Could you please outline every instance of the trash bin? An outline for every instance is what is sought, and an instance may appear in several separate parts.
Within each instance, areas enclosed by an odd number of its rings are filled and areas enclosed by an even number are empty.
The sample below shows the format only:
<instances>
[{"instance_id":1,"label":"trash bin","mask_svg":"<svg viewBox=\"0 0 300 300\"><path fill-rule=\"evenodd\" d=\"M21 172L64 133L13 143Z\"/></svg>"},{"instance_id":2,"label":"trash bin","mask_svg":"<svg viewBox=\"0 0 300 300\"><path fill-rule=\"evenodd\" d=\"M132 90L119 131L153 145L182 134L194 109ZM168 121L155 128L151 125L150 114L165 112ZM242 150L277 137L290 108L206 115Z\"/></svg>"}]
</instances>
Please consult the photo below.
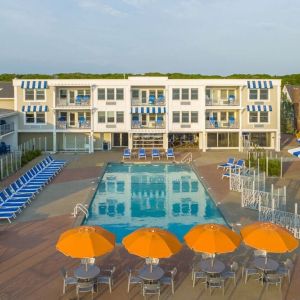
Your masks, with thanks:
<instances>
[{"instance_id":1,"label":"trash bin","mask_svg":"<svg viewBox=\"0 0 300 300\"><path fill-rule=\"evenodd\" d=\"M104 151L108 151L108 142L103 142L103 149Z\"/></svg>"}]
</instances>

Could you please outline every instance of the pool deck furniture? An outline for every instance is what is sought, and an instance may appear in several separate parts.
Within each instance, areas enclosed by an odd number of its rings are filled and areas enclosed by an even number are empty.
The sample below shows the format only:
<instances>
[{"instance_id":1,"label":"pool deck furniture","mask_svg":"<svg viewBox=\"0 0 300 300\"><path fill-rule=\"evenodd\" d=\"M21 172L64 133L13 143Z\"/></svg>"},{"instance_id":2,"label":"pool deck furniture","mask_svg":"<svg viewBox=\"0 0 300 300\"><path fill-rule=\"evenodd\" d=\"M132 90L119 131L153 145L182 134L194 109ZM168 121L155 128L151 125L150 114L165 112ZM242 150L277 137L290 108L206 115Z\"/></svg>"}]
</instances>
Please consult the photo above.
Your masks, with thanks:
<instances>
[{"instance_id":1,"label":"pool deck furniture","mask_svg":"<svg viewBox=\"0 0 300 300\"><path fill-rule=\"evenodd\" d=\"M127 159L125 158L130 159L131 159L131 150L127 148L128 149L124 149L123 154L123 159Z\"/></svg>"},{"instance_id":2,"label":"pool deck furniture","mask_svg":"<svg viewBox=\"0 0 300 300\"><path fill-rule=\"evenodd\" d=\"M172 294L174 294L175 289L174 288L174 279L177 273L177 269L175 266L173 269L166 272L160 280L160 284L163 285L170 285L172 290Z\"/></svg>"},{"instance_id":3,"label":"pool deck furniture","mask_svg":"<svg viewBox=\"0 0 300 300\"><path fill-rule=\"evenodd\" d=\"M97 290L99 284L105 284L109 286L109 290L111 294L112 290L113 280L113 276L116 270L115 266L111 266L110 268L101 268L100 276L98 276L96 280L97 286Z\"/></svg>"},{"instance_id":4,"label":"pool deck furniture","mask_svg":"<svg viewBox=\"0 0 300 300\"><path fill-rule=\"evenodd\" d=\"M74 270L74 275L77 279L86 280L94 279L96 277L100 274L100 269L98 266L94 265L81 265Z\"/></svg>"},{"instance_id":5,"label":"pool deck furniture","mask_svg":"<svg viewBox=\"0 0 300 300\"><path fill-rule=\"evenodd\" d=\"M66 287L70 285L76 285L78 281L77 278L70 276L68 276L67 272L63 266L60 270L60 272L63 278L63 293L64 295L66 291Z\"/></svg>"},{"instance_id":6,"label":"pool deck furniture","mask_svg":"<svg viewBox=\"0 0 300 300\"><path fill-rule=\"evenodd\" d=\"M142 289L143 281L138 275L139 270L133 269L135 270L129 269L127 269L126 272L128 277L127 290L128 294L130 291L130 286L133 285L140 285L140 286Z\"/></svg>"},{"instance_id":7,"label":"pool deck furniture","mask_svg":"<svg viewBox=\"0 0 300 300\"><path fill-rule=\"evenodd\" d=\"M277 270L280 264L273 259L265 257L256 257L253 262L254 266L258 269L264 272L264 273L273 272Z\"/></svg>"},{"instance_id":8,"label":"pool deck furniture","mask_svg":"<svg viewBox=\"0 0 300 300\"><path fill-rule=\"evenodd\" d=\"M235 158L233 157L227 159L229 160L225 163L224 163L217 165L217 169L221 168L224 169L225 169L234 165Z\"/></svg>"},{"instance_id":9,"label":"pool deck furniture","mask_svg":"<svg viewBox=\"0 0 300 300\"><path fill-rule=\"evenodd\" d=\"M152 149L152 154L151 152L152 158L152 159L157 158L160 160L160 153L158 149Z\"/></svg>"},{"instance_id":10,"label":"pool deck furniture","mask_svg":"<svg viewBox=\"0 0 300 300\"><path fill-rule=\"evenodd\" d=\"M168 148L166 152L166 155L167 159L171 158L175 159L174 151L173 148Z\"/></svg>"},{"instance_id":11,"label":"pool deck furniture","mask_svg":"<svg viewBox=\"0 0 300 300\"><path fill-rule=\"evenodd\" d=\"M146 297L146 295L150 295L151 296L156 295L158 296L158 300L159 300L160 296L160 284L158 283L145 283L147 284L143 284L143 296Z\"/></svg>"},{"instance_id":12,"label":"pool deck furniture","mask_svg":"<svg viewBox=\"0 0 300 300\"><path fill-rule=\"evenodd\" d=\"M219 260L218 259L214 259L212 262L212 259L208 258L208 259L201 260L199 264L201 270L208 274L213 275L222 273L225 269L225 264Z\"/></svg>"},{"instance_id":13,"label":"pool deck furniture","mask_svg":"<svg viewBox=\"0 0 300 300\"><path fill-rule=\"evenodd\" d=\"M160 280L163 276L165 272L164 271L161 267L153 265L154 266L149 265L145 265L139 270L138 275L141 279L148 281L155 281Z\"/></svg>"},{"instance_id":14,"label":"pool deck furniture","mask_svg":"<svg viewBox=\"0 0 300 300\"><path fill-rule=\"evenodd\" d=\"M144 148L140 148L138 151L138 159L142 158L146 159L146 152Z\"/></svg>"}]
</instances>

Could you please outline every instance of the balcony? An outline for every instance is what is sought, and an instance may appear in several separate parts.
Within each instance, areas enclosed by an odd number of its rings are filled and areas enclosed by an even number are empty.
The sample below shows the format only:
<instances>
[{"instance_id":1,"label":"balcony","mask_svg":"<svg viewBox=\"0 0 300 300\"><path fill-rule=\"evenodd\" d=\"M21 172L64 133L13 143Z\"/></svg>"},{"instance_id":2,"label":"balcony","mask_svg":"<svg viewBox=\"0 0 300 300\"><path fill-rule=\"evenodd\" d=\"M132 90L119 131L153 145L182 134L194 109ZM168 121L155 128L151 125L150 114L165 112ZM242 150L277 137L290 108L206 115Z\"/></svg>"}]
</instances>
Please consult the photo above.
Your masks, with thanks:
<instances>
[{"instance_id":1,"label":"balcony","mask_svg":"<svg viewBox=\"0 0 300 300\"><path fill-rule=\"evenodd\" d=\"M147 98L132 98L131 103L132 106L162 106L166 105L166 101L164 96L162 95L160 96L157 97L157 98L150 96Z\"/></svg>"},{"instance_id":2,"label":"balcony","mask_svg":"<svg viewBox=\"0 0 300 300\"><path fill-rule=\"evenodd\" d=\"M212 98L206 97L206 106L238 106L240 105L240 101L234 97L228 97L228 99Z\"/></svg>"},{"instance_id":3,"label":"balcony","mask_svg":"<svg viewBox=\"0 0 300 300\"><path fill-rule=\"evenodd\" d=\"M139 121L132 121L132 125L131 128L134 129L165 129L165 122L163 121L156 121L145 123L143 123Z\"/></svg>"},{"instance_id":4,"label":"balcony","mask_svg":"<svg viewBox=\"0 0 300 300\"><path fill-rule=\"evenodd\" d=\"M12 122L13 123L4 124L0 125L0 136L13 132L14 132L14 123Z\"/></svg>"},{"instance_id":5,"label":"balcony","mask_svg":"<svg viewBox=\"0 0 300 300\"><path fill-rule=\"evenodd\" d=\"M56 102L56 106L61 107L77 107L75 108L82 107L86 107L91 105L90 96L77 96L76 98L72 100L68 99L64 99L58 98Z\"/></svg>"},{"instance_id":6,"label":"balcony","mask_svg":"<svg viewBox=\"0 0 300 300\"><path fill-rule=\"evenodd\" d=\"M56 127L56 129L64 130L69 129L90 129L91 127L91 122L89 121L85 121L73 122L61 121L57 120Z\"/></svg>"},{"instance_id":7,"label":"balcony","mask_svg":"<svg viewBox=\"0 0 300 300\"><path fill-rule=\"evenodd\" d=\"M206 129L239 129L239 121L236 120L224 121L207 120L206 123Z\"/></svg>"}]
</instances>

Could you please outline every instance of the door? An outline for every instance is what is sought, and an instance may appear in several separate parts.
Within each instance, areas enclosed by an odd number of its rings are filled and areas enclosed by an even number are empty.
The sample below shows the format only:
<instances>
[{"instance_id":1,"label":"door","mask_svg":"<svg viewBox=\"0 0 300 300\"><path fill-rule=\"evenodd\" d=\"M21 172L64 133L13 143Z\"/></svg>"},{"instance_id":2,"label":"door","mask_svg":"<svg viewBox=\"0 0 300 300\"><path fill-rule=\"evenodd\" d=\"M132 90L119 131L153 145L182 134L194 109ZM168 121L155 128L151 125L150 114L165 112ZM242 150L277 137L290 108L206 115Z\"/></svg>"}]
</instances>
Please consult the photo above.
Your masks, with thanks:
<instances>
[{"instance_id":1,"label":"door","mask_svg":"<svg viewBox=\"0 0 300 300\"><path fill-rule=\"evenodd\" d=\"M69 125L70 127L74 127L75 125L75 116L76 118L75 113L72 113L72 111L69 115Z\"/></svg>"},{"instance_id":2,"label":"door","mask_svg":"<svg viewBox=\"0 0 300 300\"><path fill-rule=\"evenodd\" d=\"M70 104L74 104L75 100L75 95L74 91L69 91L69 102Z\"/></svg>"},{"instance_id":3,"label":"door","mask_svg":"<svg viewBox=\"0 0 300 300\"><path fill-rule=\"evenodd\" d=\"M128 133L123 133L122 136L122 146L127 147L128 147Z\"/></svg>"},{"instance_id":4,"label":"door","mask_svg":"<svg viewBox=\"0 0 300 300\"><path fill-rule=\"evenodd\" d=\"M117 133L114 133L113 136L113 146L117 147L121 146L121 143L120 138L121 134Z\"/></svg>"},{"instance_id":5,"label":"door","mask_svg":"<svg viewBox=\"0 0 300 300\"><path fill-rule=\"evenodd\" d=\"M146 126L147 124L147 114L142 114L142 126Z\"/></svg>"},{"instance_id":6,"label":"door","mask_svg":"<svg viewBox=\"0 0 300 300\"><path fill-rule=\"evenodd\" d=\"M147 91L146 90L142 90L141 94L142 96L142 103L145 104L147 103Z\"/></svg>"}]
</instances>

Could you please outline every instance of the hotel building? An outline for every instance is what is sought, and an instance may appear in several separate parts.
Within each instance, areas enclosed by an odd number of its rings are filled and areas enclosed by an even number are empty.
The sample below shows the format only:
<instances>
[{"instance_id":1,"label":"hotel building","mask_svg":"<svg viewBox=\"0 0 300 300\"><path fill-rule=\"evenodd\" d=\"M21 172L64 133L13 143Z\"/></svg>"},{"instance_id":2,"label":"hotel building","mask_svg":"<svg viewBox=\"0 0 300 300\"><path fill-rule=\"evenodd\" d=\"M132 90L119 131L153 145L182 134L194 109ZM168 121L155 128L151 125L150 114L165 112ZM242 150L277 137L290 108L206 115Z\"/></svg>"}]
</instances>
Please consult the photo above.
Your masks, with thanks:
<instances>
[{"instance_id":1,"label":"hotel building","mask_svg":"<svg viewBox=\"0 0 300 300\"><path fill-rule=\"evenodd\" d=\"M18 134L19 144L33 138L47 138L47 151L87 151L92 152L113 147L146 148L158 148L165 149L171 146L188 144L205 151L211 149L242 149L246 140L269 149L280 150L280 102L281 80L214 79L170 79L166 77L141 77L122 79L87 79L13 80L14 90L14 108L18 113Z\"/></svg>"}]
</instances>

